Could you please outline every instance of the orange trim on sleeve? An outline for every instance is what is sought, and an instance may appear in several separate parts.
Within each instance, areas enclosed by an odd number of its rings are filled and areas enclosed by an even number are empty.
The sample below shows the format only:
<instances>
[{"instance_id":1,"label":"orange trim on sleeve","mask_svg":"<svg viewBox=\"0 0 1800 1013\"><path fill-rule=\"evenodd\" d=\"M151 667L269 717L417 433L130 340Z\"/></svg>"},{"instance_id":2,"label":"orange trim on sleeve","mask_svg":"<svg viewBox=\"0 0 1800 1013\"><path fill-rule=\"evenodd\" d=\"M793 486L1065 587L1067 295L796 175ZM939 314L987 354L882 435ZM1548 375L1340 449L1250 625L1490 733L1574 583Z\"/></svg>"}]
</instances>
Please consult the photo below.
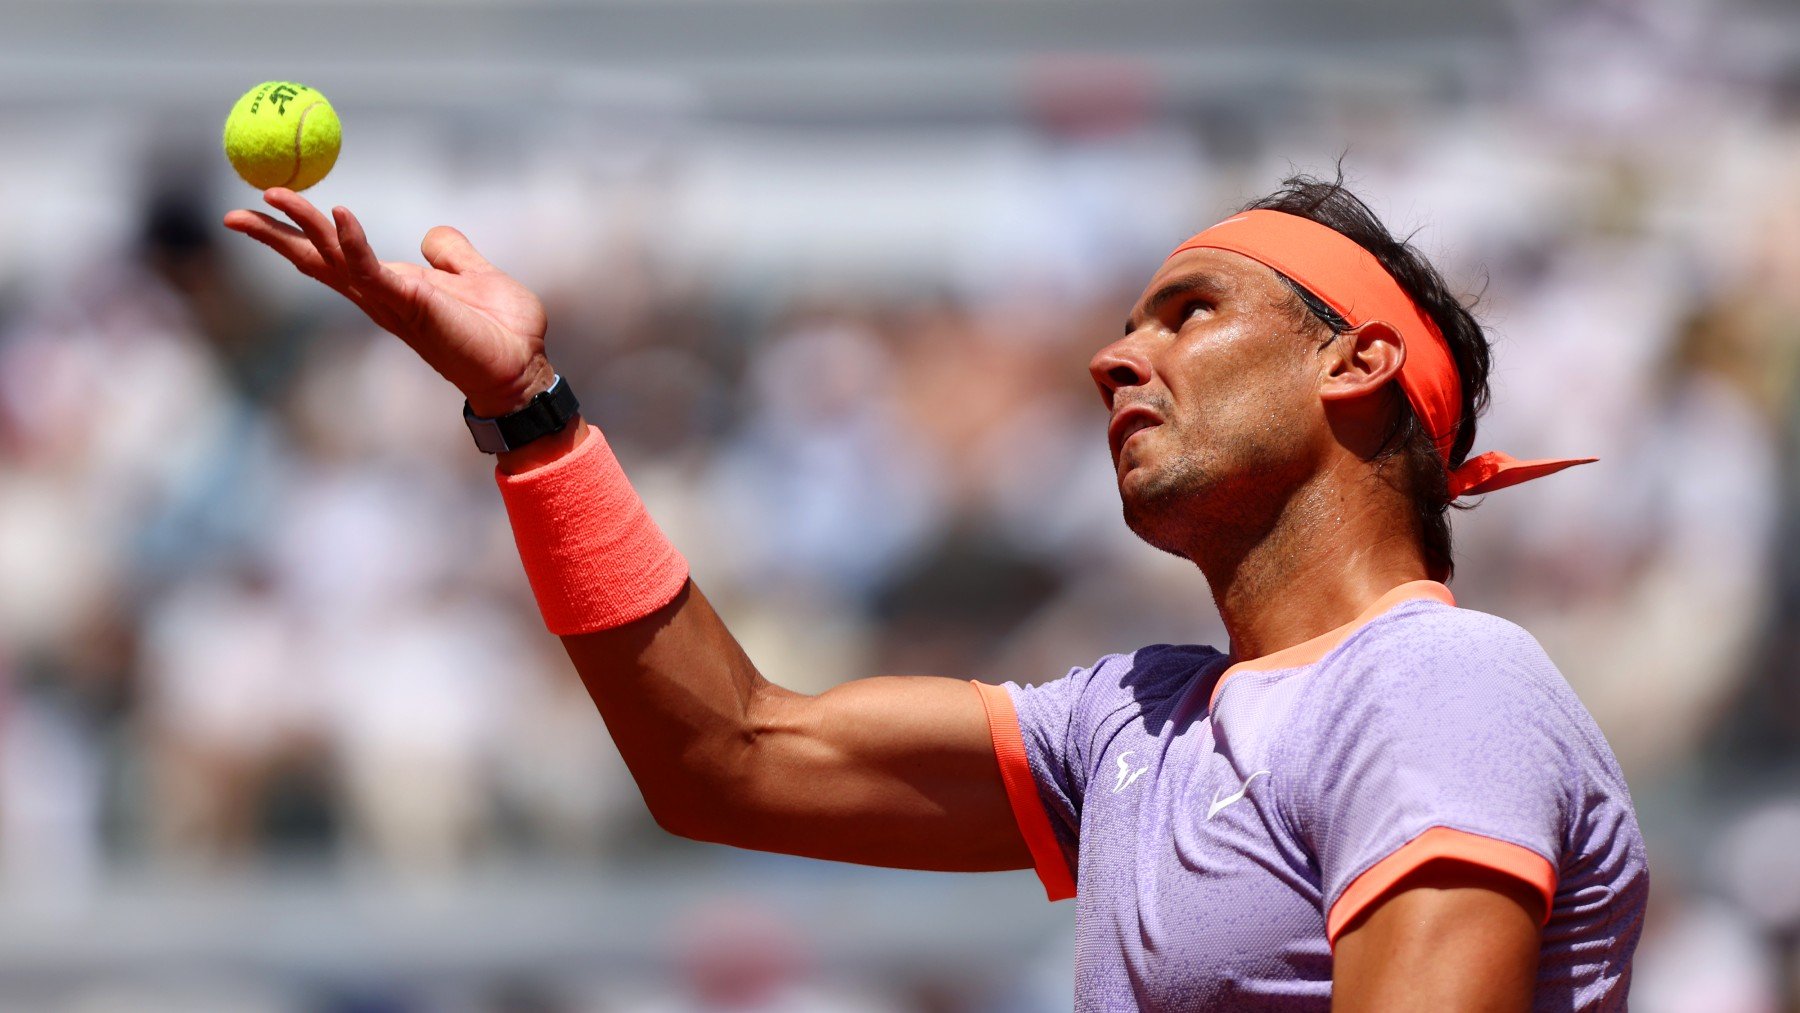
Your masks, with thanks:
<instances>
[{"instance_id":1,"label":"orange trim on sleeve","mask_svg":"<svg viewBox=\"0 0 1800 1013\"><path fill-rule=\"evenodd\" d=\"M1051 902L1076 896L1075 883L1053 831L1028 763L1019 722L1010 694L1000 686L971 681L982 701L999 769L1016 822L1032 857L1035 870Z\"/></svg>"},{"instance_id":2,"label":"orange trim on sleeve","mask_svg":"<svg viewBox=\"0 0 1800 1013\"><path fill-rule=\"evenodd\" d=\"M1556 870L1548 860L1530 849L1508 842L1442 826L1430 828L1358 876L1334 903L1327 917L1327 938L1332 947L1349 922L1387 894L1403 878L1426 863L1438 859L1455 859L1513 876L1536 888L1544 896L1544 924L1548 921L1553 906L1557 880Z\"/></svg>"}]
</instances>

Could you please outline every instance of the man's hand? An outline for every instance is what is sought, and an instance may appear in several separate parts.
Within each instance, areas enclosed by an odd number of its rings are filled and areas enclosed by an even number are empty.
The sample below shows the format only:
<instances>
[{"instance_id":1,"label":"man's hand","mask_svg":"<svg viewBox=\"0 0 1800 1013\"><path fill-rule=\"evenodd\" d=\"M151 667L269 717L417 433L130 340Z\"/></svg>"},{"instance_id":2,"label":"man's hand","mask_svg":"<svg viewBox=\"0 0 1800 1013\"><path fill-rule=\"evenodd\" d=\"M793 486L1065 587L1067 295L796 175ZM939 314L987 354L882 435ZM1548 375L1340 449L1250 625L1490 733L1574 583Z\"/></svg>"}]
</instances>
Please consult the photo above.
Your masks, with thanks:
<instances>
[{"instance_id":1,"label":"man's hand","mask_svg":"<svg viewBox=\"0 0 1800 1013\"><path fill-rule=\"evenodd\" d=\"M375 255L360 223L346 207L335 207L330 220L306 199L282 187L264 191L266 203L286 214L299 228L258 211L236 210L227 213L223 224L272 248L303 273L346 297L381 327L398 336L465 395L475 413L492 418L516 410L552 383L553 372L543 352L547 317L535 294L485 260L460 231L443 225L428 231L420 247L428 266L396 261L382 262Z\"/></svg>"}]
</instances>

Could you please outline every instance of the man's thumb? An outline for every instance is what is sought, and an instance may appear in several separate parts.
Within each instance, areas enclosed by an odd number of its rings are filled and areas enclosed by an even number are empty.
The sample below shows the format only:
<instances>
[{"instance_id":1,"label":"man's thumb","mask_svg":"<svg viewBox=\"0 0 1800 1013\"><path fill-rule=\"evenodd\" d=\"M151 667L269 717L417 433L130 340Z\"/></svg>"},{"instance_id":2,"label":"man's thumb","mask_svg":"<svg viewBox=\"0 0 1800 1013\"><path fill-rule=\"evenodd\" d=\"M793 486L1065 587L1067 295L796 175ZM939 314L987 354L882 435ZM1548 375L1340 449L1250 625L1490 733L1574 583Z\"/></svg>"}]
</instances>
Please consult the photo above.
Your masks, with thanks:
<instances>
[{"instance_id":1,"label":"man's thumb","mask_svg":"<svg viewBox=\"0 0 1800 1013\"><path fill-rule=\"evenodd\" d=\"M466 236L457 229L447 226L437 226L427 232L421 244L421 253L434 268L455 274L470 274L493 270L492 265L478 253Z\"/></svg>"}]
</instances>

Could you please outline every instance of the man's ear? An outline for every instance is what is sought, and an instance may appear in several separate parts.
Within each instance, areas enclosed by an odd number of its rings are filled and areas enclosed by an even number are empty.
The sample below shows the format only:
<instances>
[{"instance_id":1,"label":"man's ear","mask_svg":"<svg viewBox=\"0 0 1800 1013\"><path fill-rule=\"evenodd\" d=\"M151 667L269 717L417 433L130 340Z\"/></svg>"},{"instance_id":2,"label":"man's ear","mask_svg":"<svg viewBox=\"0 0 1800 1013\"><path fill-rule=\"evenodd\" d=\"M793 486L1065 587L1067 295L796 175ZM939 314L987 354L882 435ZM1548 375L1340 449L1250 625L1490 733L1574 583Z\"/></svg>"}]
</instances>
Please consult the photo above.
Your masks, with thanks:
<instances>
[{"instance_id":1,"label":"man's ear","mask_svg":"<svg viewBox=\"0 0 1800 1013\"><path fill-rule=\"evenodd\" d=\"M1399 333L1383 321L1371 321L1341 334L1324 347L1319 393L1322 400L1330 401L1359 398L1375 392L1397 376L1405 359L1405 348Z\"/></svg>"}]
</instances>

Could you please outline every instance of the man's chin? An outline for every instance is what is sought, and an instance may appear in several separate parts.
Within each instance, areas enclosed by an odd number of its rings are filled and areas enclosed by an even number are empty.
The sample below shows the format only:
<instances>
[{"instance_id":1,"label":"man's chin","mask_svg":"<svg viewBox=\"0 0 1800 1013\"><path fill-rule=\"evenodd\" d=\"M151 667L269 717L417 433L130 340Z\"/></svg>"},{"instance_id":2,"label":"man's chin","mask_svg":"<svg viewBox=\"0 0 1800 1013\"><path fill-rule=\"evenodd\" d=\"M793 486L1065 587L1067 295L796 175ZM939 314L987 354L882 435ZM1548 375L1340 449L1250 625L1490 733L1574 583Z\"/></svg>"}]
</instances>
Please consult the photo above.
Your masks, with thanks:
<instances>
[{"instance_id":1,"label":"man's chin","mask_svg":"<svg viewBox=\"0 0 1800 1013\"><path fill-rule=\"evenodd\" d=\"M1167 508L1170 501L1179 498L1178 491L1170 477L1147 463L1130 461L1122 465L1116 482L1121 500L1128 515L1135 513L1142 517Z\"/></svg>"},{"instance_id":2,"label":"man's chin","mask_svg":"<svg viewBox=\"0 0 1800 1013\"><path fill-rule=\"evenodd\" d=\"M1127 464L1118 481L1124 519L1128 528L1143 541L1155 548L1183 558L1190 558L1186 550L1207 513L1205 501L1209 486L1198 469L1187 467L1184 460L1173 467L1156 468L1147 463Z\"/></svg>"},{"instance_id":3,"label":"man's chin","mask_svg":"<svg viewBox=\"0 0 1800 1013\"><path fill-rule=\"evenodd\" d=\"M1124 518L1128 529L1141 540L1153 548L1184 559L1190 558L1186 550L1184 536L1192 534L1178 525L1156 517L1148 517L1126 509Z\"/></svg>"},{"instance_id":4,"label":"man's chin","mask_svg":"<svg viewBox=\"0 0 1800 1013\"><path fill-rule=\"evenodd\" d=\"M1154 498L1149 500L1128 494L1122 485L1123 518L1128 529L1143 541L1155 548L1187 559L1182 543L1184 535L1190 533L1178 517L1179 511L1172 510L1166 501Z\"/></svg>"}]
</instances>

